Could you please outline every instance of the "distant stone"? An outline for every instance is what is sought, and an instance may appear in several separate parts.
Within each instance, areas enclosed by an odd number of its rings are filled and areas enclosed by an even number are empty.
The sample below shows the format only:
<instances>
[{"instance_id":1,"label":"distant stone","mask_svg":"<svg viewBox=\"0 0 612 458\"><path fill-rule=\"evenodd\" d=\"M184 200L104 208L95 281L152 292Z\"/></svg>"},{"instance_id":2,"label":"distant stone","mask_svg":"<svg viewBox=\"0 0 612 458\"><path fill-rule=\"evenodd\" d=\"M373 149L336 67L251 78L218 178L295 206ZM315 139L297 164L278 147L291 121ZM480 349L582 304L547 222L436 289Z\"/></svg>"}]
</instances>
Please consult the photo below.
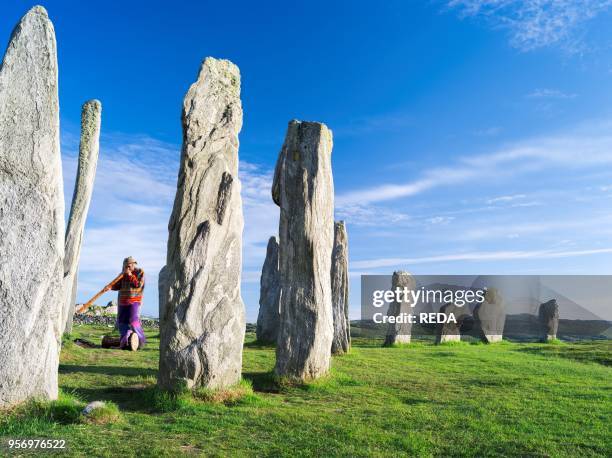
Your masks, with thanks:
<instances>
[{"instance_id":1,"label":"distant stone","mask_svg":"<svg viewBox=\"0 0 612 458\"><path fill-rule=\"evenodd\" d=\"M160 321L164 316L166 308L166 304L169 288L168 275L168 271L167 266L163 266L158 275L158 310Z\"/></svg>"},{"instance_id":2,"label":"distant stone","mask_svg":"<svg viewBox=\"0 0 612 458\"><path fill-rule=\"evenodd\" d=\"M552 299L540 305L539 312L539 319L542 330L542 340L546 342L547 341L555 340L557 337L559 318L559 308L556 300Z\"/></svg>"},{"instance_id":3,"label":"distant stone","mask_svg":"<svg viewBox=\"0 0 612 458\"><path fill-rule=\"evenodd\" d=\"M276 343L278 335L280 316L280 296L281 292L280 285L279 254L279 245L277 237L270 237L267 247L266 255L262 270L260 281L260 290L259 309L256 332L257 340L263 342Z\"/></svg>"},{"instance_id":4,"label":"distant stone","mask_svg":"<svg viewBox=\"0 0 612 458\"><path fill-rule=\"evenodd\" d=\"M279 258L281 277L281 317L277 347L275 372L277 376L303 381L327 374L330 365L333 328L331 283L331 262L334 234L334 191L331 165L332 133L324 124L313 122L303 122L294 120L289 123L287 134L276 165L272 191L273 200L280 208L279 238L280 242Z\"/></svg>"},{"instance_id":5,"label":"distant stone","mask_svg":"<svg viewBox=\"0 0 612 458\"><path fill-rule=\"evenodd\" d=\"M72 329L77 290L78 267L84 229L93 190L99 152L99 141L101 121L101 103L96 100L89 100L83 105L81 115L81 134L79 150L79 159L72 203L65 240L64 275L64 299L62 321L64 325L63 332L70 333Z\"/></svg>"},{"instance_id":6,"label":"distant stone","mask_svg":"<svg viewBox=\"0 0 612 458\"><path fill-rule=\"evenodd\" d=\"M393 323L389 322L387 333L385 340L384 346L391 346L397 344L406 344L411 342L411 338L412 324L408 322ZM398 288L412 290L416 287L416 283L412 275L404 271L395 271L392 277L392 290L394 291ZM413 313L413 308L411 302L407 301L393 301L389 306L387 316L393 316L398 317L404 314L409 314Z\"/></svg>"},{"instance_id":7,"label":"distant stone","mask_svg":"<svg viewBox=\"0 0 612 458\"><path fill-rule=\"evenodd\" d=\"M485 294L485 300L474 308L474 317L476 322L476 326L481 335L481 339L487 343L494 343L502 341L505 324L506 316L505 308L502 296L496 288L488 288Z\"/></svg>"},{"instance_id":8,"label":"distant stone","mask_svg":"<svg viewBox=\"0 0 612 458\"><path fill-rule=\"evenodd\" d=\"M0 346L0 409L32 398L55 399L58 394L58 362L60 339L62 329L64 234L64 206L59 137L58 73L54 28L44 8L36 5L25 15L13 30L0 70Z\"/></svg>"},{"instance_id":9,"label":"distant stone","mask_svg":"<svg viewBox=\"0 0 612 458\"><path fill-rule=\"evenodd\" d=\"M166 268L167 272L168 292L160 322L160 359L158 385L165 390L202 387L219 388L230 386L240 382L245 328L245 314L240 285L241 278L243 218L240 181L238 175L238 137L243 118L240 97L240 75L238 67L229 61L208 58L202 63L197 81L190 86L183 103L183 143L176 196L170 221Z\"/></svg>"},{"instance_id":10,"label":"distant stone","mask_svg":"<svg viewBox=\"0 0 612 458\"><path fill-rule=\"evenodd\" d=\"M337 355L347 353L350 347L349 292L348 265L348 240L346 228L344 221L340 221L334 223L334 244L332 252L331 283L334 332L332 343L332 354Z\"/></svg>"},{"instance_id":11,"label":"distant stone","mask_svg":"<svg viewBox=\"0 0 612 458\"><path fill-rule=\"evenodd\" d=\"M449 342L457 342L461 340L461 326L464 320L470 316L466 306L460 307L450 303L444 305L440 308L439 312L446 315L446 322L438 322L436 329L436 344L439 344ZM451 321L451 314L453 318Z\"/></svg>"}]
</instances>

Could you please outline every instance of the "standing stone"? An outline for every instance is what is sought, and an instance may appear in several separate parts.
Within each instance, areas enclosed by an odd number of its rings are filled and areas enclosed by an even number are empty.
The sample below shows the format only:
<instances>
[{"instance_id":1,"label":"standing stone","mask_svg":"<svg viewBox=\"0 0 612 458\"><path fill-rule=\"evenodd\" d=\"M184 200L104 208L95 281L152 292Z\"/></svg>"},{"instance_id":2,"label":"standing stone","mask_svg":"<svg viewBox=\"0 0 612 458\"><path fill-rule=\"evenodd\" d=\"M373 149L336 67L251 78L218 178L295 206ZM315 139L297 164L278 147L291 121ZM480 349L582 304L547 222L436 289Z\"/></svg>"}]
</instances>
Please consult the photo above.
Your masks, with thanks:
<instances>
[{"instance_id":1,"label":"standing stone","mask_svg":"<svg viewBox=\"0 0 612 458\"><path fill-rule=\"evenodd\" d=\"M79 159L72 203L65 240L64 275L64 292L65 296L62 320L64 324L63 332L71 333L77 290L78 267L84 229L93 190L99 151L99 142L101 119L101 103L97 100L89 100L83 105L81 116L81 134L79 150Z\"/></svg>"},{"instance_id":2,"label":"standing stone","mask_svg":"<svg viewBox=\"0 0 612 458\"><path fill-rule=\"evenodd\" d=\"M476 306L473 313L478 331L479 330L482 341L486 343L494 343L502 341L506 317L505 307L502 296L496 288L489 288L485 293L484 301Z\"/></svg>"},{"instance_id":3,"label":"standing stone","mask_svg":"<svg viewBox=\"0 0 612 458\"><path fill-rule=\"evenodd\" d=\"M256 331L257 340L263 342L276 343L278 335L278 331L280 318L280 312L279 308L281 291L280 286L279 253L279 245L277 237L270 237L268 242L266 255L262 270L260 281L260 289L259 310Z\"/></svg>"},{"instance_id":4,"label":"standing stone","mask_svg":"<svg viewBox=\"0 0 612 458\"><path fill-rule=\"evenodd\" d=\"M284 144L281 150L275 171L272 192L273 200L281 208L279 231L280 239L279 260L281 275L281 316L277 348L275 373L279 376L302 381L322 376L329 371L333 326L331 284L331 258L334 238L333 229L334 192L331 165L332 133L324 124L313 122L304 122L293 120L289 124Z\"/></svg>"},{"instance_id":5,"label":"standing stone","mask_svg":"<svg viewBox=\"0 0 612 458\"><path fill-rule=\"evenodd\" d=\"M409 322L402 322L398 323L389 323L387 333L384 344L384 346L391 346L397 344L405 344L411 342L411 336L412 324ZM414 278L408 272L402 271L395 271L392 277L392 290L396 292L397 288L403 291L405 287L407 291L415 289L416 284ZM413 304L408 300L403 300L399 302L395 301L390 304L388 309L387 316L392 316L399 317L403 314L409 314L413 313ZM405 296L401 299L407 299Z\"/></svg>"},{"instance_id":6,"label":"standing stone","mask_svg":"<svg viewBox=\"0 0 612 458\"><path fill-rule=\"evenodd\" d=\"M542 340L545 342L555 340L557 336L559 317L559 311L557 301L553 299L540 305L539 310L539 319L542 330Z\"/></svg>"},{"instance_id":7,"label":"standing stone","mask_svg":"<svg viewBox=\"0 0 612 458\"><path fill-rule=\"evenodd\" d=\"M44 8L36 6L25 15L14 29L0 69L0 350L0 407L5 407L31 398L56 399L58 392L58 360L63 298L64 216L62 173L59 140L59 114L57 61L54 29Z\"/></svg>"},{"instance_id":8,"label":"standing stone","mask_svg":"<svg viewBox=\"0 0 612 458\"><path fill-rule=\"evenodd\" d=\"M447 317L447 322L439 322L436 326L436 339L435 343L438 344L449 342L457 342L461 340L461 326L464 320L468 318L469 316L465 306L461 307L455 305L451 303L447 303L440 308L439 312L445 314ZM451 314L454 318L454 320L449 319Z\"/></svg>"},{"instance_id":9,"label":"standing stone","mask_svg":"<svg viewBox=\"0 0 612 458\"><path fill-rule=\"evenodd\" d=\"M344 221L339 221L334 224L334 242L332 254L331 281L333 318L334 332L331 351L336 355L347 353L350 347L349 293L348 274L348 238Z\"/></svg>"},{"instance_id":10,"label":"standing stone","mask_svg":"<svg viewBox=\"0 0 612 458\"><path fill-rule=\"evenodd\" d=\"M166 308L166 304L169 286L168 283L168 271L167 266L163 266L158 275L158 308L159 318L161 321L164 317Z\"/></svg>"},{"instance_id":11,"label":"standing stone","mask_svg":"<svg viewBox=\"0 0 612 458\"><path fill-rule=\"evenodd\" d=\"M197 81L189 88L183 103L183 142L176 197L169 225L167 260L168 293L164 312L160 322L160 344L159 387L168 390L199 387L220 388L236 384L241 378L242 352L245 330L245 315L240 286L243 219L240 181L238 177L238 134L242 126L242 110L240 98L240 75L238 67L229 61L206 58L201 67Z\"/></svg>"}]
</instances>

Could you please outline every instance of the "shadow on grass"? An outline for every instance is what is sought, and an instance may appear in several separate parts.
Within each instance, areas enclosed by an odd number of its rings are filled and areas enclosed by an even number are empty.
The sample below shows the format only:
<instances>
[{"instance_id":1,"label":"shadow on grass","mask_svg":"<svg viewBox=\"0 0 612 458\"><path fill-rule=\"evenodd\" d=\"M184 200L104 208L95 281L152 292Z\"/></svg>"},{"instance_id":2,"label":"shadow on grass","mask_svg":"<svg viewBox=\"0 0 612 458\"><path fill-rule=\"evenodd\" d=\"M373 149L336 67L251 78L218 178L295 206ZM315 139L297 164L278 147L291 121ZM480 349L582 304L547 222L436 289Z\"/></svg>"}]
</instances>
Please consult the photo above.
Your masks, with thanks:
<instances>
[{"instance_id":1,"label":"shadow on grass","mask_svg":"<svg viewBox=\"0 0 612 458\"><path fill-rule=\"evenodd\" d=\"M244 343L244 347L247 348L260 349L264 349L275 350L276 346L274 343L262 341L254 340L253 341L249 341Z\"/></svg>"},{"instance_id":2,"label":"shadow on grass","mask_svg":"<svg viewBox=\"0 0 612 458\"><path fill-rule=\"evenodd\" d=\"M252 385L254 391L258 392L271 393L278 393L282 390L276 379L272 370L267 372L247 372L242 374L243 378L250 381Z\"/></svg>"},{"instance_id":3,"label":"shadow on grass","mask_svg":"<svg viewBox=\"0 0 612 458\"><path fill-rule=\"evenodd\" d=\"M110 366L86 365L76 365L60 364L59 369L59 373L63 374L84 373L102 374L112 376L131 376L135 377L144 376L157 376L158 371L156 369L140 367Z\"/></svg>"},{"instance_id":4,"label":"shadow on grass","mask_svg":"<svg viewBox=\"0 0 612 458\"><path fill-rule=\"evenodd\" d=\"M585 363L596 363L605 366L612 366L612 345L604 349L588 343L570 345L566 344L543 344L539 346L533 346L522 348L517 348L515 351L523 353L527 353L546 357L563 358Z\"/></svg>"},{"instance_id":5,"label":"shadow on grass","mask_svg":"<svg viewBox=\"0 0 612 458\"><path fill-rule=\"evenodd\" d=\"M452 403L450 402L432 399L419 398L407 396L400 399L403 404L412 406L413 405L420 405L424 404L431 405L451 405Z\"/></svg>"},{"instance_id":6,"label":"shadow on grass","mask_svg":"<svg viewBox=\"0 0 612 458\"><path fill-rule=\"evenodd\" d=\"M124 387L120 386L114 387L87 387L71 388L70 391L73 395L87 403L95 401L113 402L118 406L121 411L126 411L146 413L150 413L156 411L155 406L151 404L151 396L150 392L156 388L155 385L147 385L141 384Z\"/></svg>"}]
</instances>

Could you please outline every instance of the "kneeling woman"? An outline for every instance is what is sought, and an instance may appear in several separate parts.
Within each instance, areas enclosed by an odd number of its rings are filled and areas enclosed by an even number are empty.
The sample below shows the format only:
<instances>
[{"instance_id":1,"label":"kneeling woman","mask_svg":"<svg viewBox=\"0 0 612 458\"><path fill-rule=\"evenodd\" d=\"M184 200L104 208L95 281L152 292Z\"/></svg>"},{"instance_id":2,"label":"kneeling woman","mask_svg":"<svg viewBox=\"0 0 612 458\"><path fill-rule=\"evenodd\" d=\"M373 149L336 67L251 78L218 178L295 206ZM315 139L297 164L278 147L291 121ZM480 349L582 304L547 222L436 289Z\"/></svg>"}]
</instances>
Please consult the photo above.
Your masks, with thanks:
<instances>
[{"instance_id":1,"label":"kneeling woman","mask_svg":"<svg viewBox=\"0 0 612 458\"><path fill-rule=\"evenodd\" d=\"M137 261L130 256L124 259L123 264L123 277L109 289L118 291L118 303L117 326L121 335L120 346L123 349L129 349L133 351L143 347L146 342L146 339L139 318L139 311L142 301L145 282L144 277L144 271L140 268L136 267Z\"/></svg>"}]
</instances>

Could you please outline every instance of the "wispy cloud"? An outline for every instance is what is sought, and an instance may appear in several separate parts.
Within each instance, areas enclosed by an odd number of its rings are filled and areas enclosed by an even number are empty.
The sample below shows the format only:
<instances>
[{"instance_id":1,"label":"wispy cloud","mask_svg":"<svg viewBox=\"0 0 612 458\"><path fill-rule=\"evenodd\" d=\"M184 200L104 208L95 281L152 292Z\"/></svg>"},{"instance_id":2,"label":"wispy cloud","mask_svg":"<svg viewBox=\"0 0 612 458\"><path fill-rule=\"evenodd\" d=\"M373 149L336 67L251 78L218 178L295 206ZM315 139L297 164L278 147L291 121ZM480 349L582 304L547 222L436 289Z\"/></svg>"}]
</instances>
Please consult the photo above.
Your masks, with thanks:
<instances>
[{"instance_id":1,"label":"wispy cloud","mask_svg":"<svg viewBox=\"0 0 612 458\"><path fill-rule=\"evenodd\" d=\"M267 242L270 237L278 234L280 210L272 200L271 194L273 171L256 164L240 161L240 177L242 184L242 194L245 229L243 236L243 265L246 270L253 269L260 270L265 257ZM243 281L247 278L243 274Z\"/></svg>"},{"instance_id":2,"label":"wispy cloud","mask_svg":"<svg viewBox=\"0 0 612 458\"><path fill-rule=\"evenodd\" d=\"M427 222L432 225L443 225L448 224L455 219L455 217L449 216L436 216L431 218L427 219Z\"/></svg>"},{"instance_id":3,"label":"wispy cloud","mask_svg":"<svg viewBox=\"0 0 612 458\"><path fill-rule=\"evenodd\" d=\"M450 8L458 11L462 17L482 17L495 27L507 29L510 35L510 43L516 48L526 51L557 44L562 44L567 50L574 50L580 47L580 41L576 35L576 31L586 22L612 7L612 0L451 0L446 3Z\"/></svg>"},{"instance_id":4,"label":"wispy cloud","mask_svg":"<svg viewBox=\"0 0 612 458\"><path fill-rule=\"evenodd\" d=\"M420 178L406 183L376 185L371 187L349 191L337 196L336 203L339 208L351 205L363 205L417 195L436 188L465 183L477 178L481 180L496 179L544 170L550 170L554 167L573 169L593 167L612 163L612 123L608 120L601 122L593 122L587 127L580 126L561 134L533 138L518 142L490 153L459 157L452 168L447 167L435 168L423 171Z\"/></svg>"},{"instance_id":5,"label":"wispy cloud","mask_svg":"<svg viewBox=\"0 0 612 458\"><path fill-rule=\"evenodd\" d=\"M544 88L542 89L536 89L525 96L528 98L533 99L572 99L578 96L577 94L571 93L566 93L562 91L555 89Z\"/></svg>"},{"instance_id":6,"label":"wispy cloud","mask_svg":"<svg viewBox=\"0 0 612 458\"><path fill-rule=\"evenodd\" d=\"M516 195L511 195L501 196L493 198L487 200L487 204L489 204L489 205L498 203L503 202L509 202L514 201L518 199L523 199L527 196L524 194L514 194Z\"/></svg>"},{"instance_id":7,"label":"wispy cloud","mask_svg":"<svg viewBox=\"0 0 612 458\"><path fill-rule=\"evenodd\" d=\"M480 252L471 252L420 257L406 258L383 258L351 262L351 269L368 269L385 268L399 266L408 266L417 264L468 261L497 261L510 260L533 259L544 259L594 255L612 253L612 248L599 248L601 249L577 250L543 250L521 251L502 251Z\"/></svg>"},{"instance_id":8,"label":"wispy cloud","mask_svg":"<svg viewBox=\"0 0 612 458\"><path fill-rule=\"evenodd\" d=\"M578 232L583 234L588 233L594 235L599 235L603 232L609 231L612 221L612 217L607 215L590 215L590 218L585 218L579 217L575 218L551 217L543 218L526 222L519 222L497 221L491 218L488 223L482 221L475 227L468 228L460 233L457 237L457 240L479 240L492 239L515 238L537 234L559 234L564 233L569 234Z\"/></svg>"},{"instance_id":9,"label":"wispy cloud","mask_svg":"<svg viewBox=\"0 0 612 458\"><path fill-rule=\"evenodd\" d=\"M392 209L370 205L350 204L336 207L336 219L349 221L351 225L380 227L381 222L394 225L411 221L411 217L403 212Z\"/></svg>"},{"instance_id":10,"label":"wispy cloud","mask_svg":"<svg viewBox=\"0 0 612 458\"><path fill-rule=\"evenodd\" d=\"M340 208L350 205L361 205L417 195L423 192L439 186L460 183L475 177L477 172L470 168L465 167L454 169L441 168L425 171L422 178L405 184L388 184L352 191L339 195L336 200L336 205Z\"/></svg>"}]
</instances>

